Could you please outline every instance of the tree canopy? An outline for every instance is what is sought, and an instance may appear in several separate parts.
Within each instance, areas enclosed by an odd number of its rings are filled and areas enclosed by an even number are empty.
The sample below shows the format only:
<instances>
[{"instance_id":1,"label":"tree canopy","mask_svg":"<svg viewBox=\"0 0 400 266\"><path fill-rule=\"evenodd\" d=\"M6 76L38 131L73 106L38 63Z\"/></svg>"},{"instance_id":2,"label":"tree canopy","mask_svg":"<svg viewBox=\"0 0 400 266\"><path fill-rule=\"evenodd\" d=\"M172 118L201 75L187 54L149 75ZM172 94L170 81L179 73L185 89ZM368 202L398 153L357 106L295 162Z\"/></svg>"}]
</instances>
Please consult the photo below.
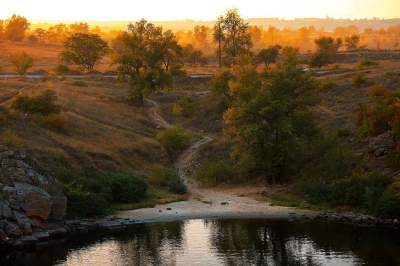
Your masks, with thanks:
<instances>
[{"instance_id":1,"label":"tree canopy","mask_svg":"<svg viewBox=\"0 0 400 266\"><path fill-rule=\"evenodd\" d=\"M108 46L106 42L99 36L95 34L81 33L76 33L65 40L64 45L64 50L61 55L63 60L68 63L72 63L77 65L88 71L94 70L95 64L106 54L108 50Z\"/></svg>"},{"instance_id":2,"label":"tree canopy","mask_svg":"<svg viewBox=\"0 0 400 266\"><path fill-rule=\"evenodd\" d=\"M131 89L131 99L140 104L143 104L144 93L152 92L158 89L163 88L171 84L173 77L183 73L181 69L182 64L181 60L182 48L178 43L172 31L166 31L144 20L128 25L128 31L124 32L117 37L113 44L114 51L113 58L114 63L117 64L119 73L123 76L129 77Z\"/></svg>"}]
</instances>

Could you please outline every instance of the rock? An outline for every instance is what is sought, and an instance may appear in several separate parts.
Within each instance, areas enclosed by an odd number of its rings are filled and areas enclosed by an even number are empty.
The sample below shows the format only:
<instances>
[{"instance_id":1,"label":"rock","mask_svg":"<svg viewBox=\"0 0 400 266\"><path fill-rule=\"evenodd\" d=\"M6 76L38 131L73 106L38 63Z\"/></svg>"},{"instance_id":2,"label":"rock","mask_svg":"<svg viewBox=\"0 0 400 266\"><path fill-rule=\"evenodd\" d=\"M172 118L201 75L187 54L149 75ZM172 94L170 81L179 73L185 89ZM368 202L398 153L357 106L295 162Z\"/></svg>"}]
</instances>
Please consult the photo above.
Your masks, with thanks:
<instances>
[{"instance_id":1,"label":"rock","mask_svg":"<svg viewBox=\"0 0 400 266\"><path fill-rule=\"evenodd\" d=\"M8 203L4 201L0 201L0 218L5 218L7 219L12 217L12 213L11 209L8 204Z\"/></svg>"},{"instance_id":2,"label":"rock","mask_svg":"<svg viewBox=\"0 0 400 266\"><path fill-rule=\"evenodd\" d=\"M22 236L23 233L22 232L17 224L12 222L7 222L6 227L5 225L4 231L9 237L13 237L16 238Z\"/></svg>"},{"instance_id":3,"label":"rock","mask_svg":"<svg viewBox=\"0 0 400 266\"><path fill-rule=\"evenodd\" d=\"M14 218L22 231L24 235L31 235L32 233L32 223L30 219L23 213L15 211L14 212Z\"/></svg>"},{"instance_id":4,"label":"rock","mask_svg":"<svg viewBox=\"0 0 400 266\"><path fill-rule=\"evenodd\" d=\"M370 138L368 142L368 152L371 156L375 158L379 158L383 157L387 155L395 148L396 144L395 140L393 136L390 132L386 132L374 138Z\"/></svg>"},{"instance_id":5,"label":"rock","mask_svg":"<svg viewBox=\"0 0 400 266\"><path fill-rule=\"evenodd\" d=\"M6 233L1 229L0 230L0 243L3 242L3 243L9 240L9 239Z\"/></svg>"},{"instance_id":6,"label":"rock","mask_svg":"<svg viewBox=\"0 0 400 266\"><path fill-rule=\"evenodd\" d=\"M35 232L31 235L33 236L39 240L41 241L45 241L49 239L50 238L50 234L46 231L38 231L36 232Z\"/></svg>"},{"instance_id":7,"label":"rock","mask_svg":"<svg viewBox=\"0 0 400 266\"><path fill-rule=\"evenodd\" d=\"M51 210L51 206L52 204L50 195L42 189L28 184L20 183L15 183L16 193L16 199L28 217L39 217L44 220L47 220L50 214Z\"/></svg>"}]
</instances>

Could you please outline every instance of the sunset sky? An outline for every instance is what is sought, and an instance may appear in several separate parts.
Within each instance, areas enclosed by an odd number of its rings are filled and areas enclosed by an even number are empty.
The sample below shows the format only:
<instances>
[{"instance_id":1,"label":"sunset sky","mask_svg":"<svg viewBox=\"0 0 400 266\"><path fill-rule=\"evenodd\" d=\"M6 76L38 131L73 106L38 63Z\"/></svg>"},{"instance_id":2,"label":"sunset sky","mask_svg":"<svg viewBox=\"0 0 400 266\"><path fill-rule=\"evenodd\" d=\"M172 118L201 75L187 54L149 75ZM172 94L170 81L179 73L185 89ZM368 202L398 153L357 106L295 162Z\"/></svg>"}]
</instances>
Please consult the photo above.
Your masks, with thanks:
<instances>
[{"instance_id":1,"label":"sunset sky","mask_svg":"<svg viewBox=\"0 0 400 266\"><path fill-rule=\"evenodd\" d=\"M285 18L308 17L359 18L396 18L400 17L400 0L143 0L60 0L0 0L0 18L5 18L14 13L23 15L32 20L95 20L99 21L116 20L132 20L142 18L153 20L172 20L189 19L210 20L215 18L229 8L238 8L242 16L247 18L264 17L274 17Z\"/></svg>"}]
</instances>

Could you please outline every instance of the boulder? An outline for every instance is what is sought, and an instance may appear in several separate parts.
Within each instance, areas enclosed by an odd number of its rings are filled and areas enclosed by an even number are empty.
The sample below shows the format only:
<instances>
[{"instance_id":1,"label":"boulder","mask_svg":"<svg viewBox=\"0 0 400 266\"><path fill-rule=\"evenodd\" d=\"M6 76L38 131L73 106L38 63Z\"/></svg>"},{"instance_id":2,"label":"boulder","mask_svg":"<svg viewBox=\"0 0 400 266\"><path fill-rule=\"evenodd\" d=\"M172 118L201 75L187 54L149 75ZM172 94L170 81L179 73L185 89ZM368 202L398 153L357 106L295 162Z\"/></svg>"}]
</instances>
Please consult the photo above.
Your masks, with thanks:
<instances>
[{"instance_id":1,"label":"boulder","mask_svg":"<svg viewBox=\"0 0 400 266\"><path fill-rule=\"evenodd\" d=\"M11 209L8 204L8 203L4 201L0 201L0 218L4 218L7 219L12 217L12 213Z\"/></svg>"},{"instance_id":2,"label":"boulder","mask_svg":"<svg viewBox=\"0 0 400 266\"><path fill-rule=\"evenodd\" d=\"M16 238L22 236L23 234L21 230L17 224L13 222L10 222L8 221L3 229L6 234L10 237Z\"/></svg>"},{"instance_id":3,"label":"boulder","mask_svg":"<svg viewBox=\"0 0 400 266\"><path fill-rule=\"evenodd\" d=\"M15 183L15 193L12 200L14 204L12 205L20 207L25 213L27 217L38 217L44 220L47 220L50 214L51 210L51 206L52 204L50 195L42 189L25 183Z\"/></svg>"}]
</instances>

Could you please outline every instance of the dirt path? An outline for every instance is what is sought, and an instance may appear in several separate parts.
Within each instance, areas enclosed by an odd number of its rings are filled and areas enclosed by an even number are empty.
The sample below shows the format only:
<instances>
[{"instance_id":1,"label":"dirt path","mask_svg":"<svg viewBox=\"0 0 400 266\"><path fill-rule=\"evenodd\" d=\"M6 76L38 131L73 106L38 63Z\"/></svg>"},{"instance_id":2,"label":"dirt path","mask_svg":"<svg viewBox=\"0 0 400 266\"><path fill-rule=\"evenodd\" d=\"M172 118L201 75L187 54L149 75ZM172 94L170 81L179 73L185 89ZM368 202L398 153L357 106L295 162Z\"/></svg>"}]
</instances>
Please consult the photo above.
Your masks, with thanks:
<instances>
[{"instance_id":1,"label":"dirt path","mask_svg":"<svg viewBox=\"0 0 400 266\"><path fill-rule=\"evenodd\" d=\"M113 216L124 219L129 218L143 221L154 222L194 219L221 218L276 218L283 219L300 218L305 216L311 218L317 215L315 212L284 207L272 206L268 203L255 200L254 196L261 191L265 190L265 187L248 186L232 187L206 188L201 187L193 180L187 178L188 169L192 166L194 158L199 149L213 140L213 136L204 136L194 143L184 152L177 159L175 165L188 188L190 195L189 200L156 206L153 208L147 208L128 211L121 211ZM146 102L152 105L150 113L150 117L157 126L161 128L169 128L173 126L164 119L159 113L159 104L146 98Z\"/></svg>"}]
</instances>

